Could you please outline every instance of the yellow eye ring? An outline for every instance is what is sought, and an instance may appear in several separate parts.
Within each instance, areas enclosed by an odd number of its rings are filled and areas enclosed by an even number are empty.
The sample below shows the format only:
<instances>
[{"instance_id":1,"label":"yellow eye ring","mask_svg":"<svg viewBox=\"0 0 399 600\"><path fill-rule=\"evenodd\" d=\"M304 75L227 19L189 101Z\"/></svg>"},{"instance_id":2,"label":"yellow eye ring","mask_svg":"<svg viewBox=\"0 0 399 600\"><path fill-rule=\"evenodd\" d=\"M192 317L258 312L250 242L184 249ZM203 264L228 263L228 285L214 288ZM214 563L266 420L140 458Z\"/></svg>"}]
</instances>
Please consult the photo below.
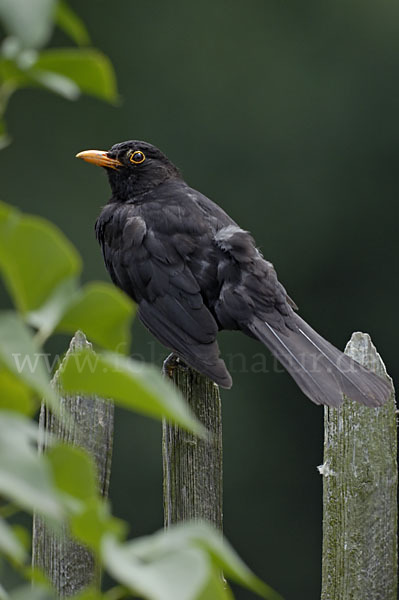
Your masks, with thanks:
<instances>
[{"instance_id":1,"label":"yellow eye ring","mask_svg":"<svg viewBox=\"0 0 399 600\"><path fill-rule=\"evenodd\" d=\"M135 164L140 164L144 162L146 158L143 152L137 150L132 153L129 159L130 161L131 162Z\"/></svg>"}]
</instances>

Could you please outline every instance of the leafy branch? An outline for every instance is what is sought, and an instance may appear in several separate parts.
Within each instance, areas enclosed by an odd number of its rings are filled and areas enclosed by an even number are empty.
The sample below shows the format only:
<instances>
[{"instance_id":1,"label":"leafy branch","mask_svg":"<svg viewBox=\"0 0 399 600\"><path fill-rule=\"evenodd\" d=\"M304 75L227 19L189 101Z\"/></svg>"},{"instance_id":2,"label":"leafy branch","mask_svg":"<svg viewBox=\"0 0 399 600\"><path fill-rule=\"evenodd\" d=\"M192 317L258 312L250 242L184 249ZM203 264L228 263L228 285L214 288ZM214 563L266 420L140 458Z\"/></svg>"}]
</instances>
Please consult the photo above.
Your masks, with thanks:
<instances>
[{"instance_id":1,"label":"leafy branch","mask_svg":"<svg viewBox=\"0 0 399 600\"><path fill-rule=\"evenodd\" d=\"M118 97L115 74L111 62L102 52L89 46L90 38L85 25L72 9L63 0L1 0L0 5L0 19L8 35L3 41L0 47L0 147L4 147L10 141L6 131L5 115L10 99L16 91L25 88L42 88L57 94L69 100L76 100L83 92L112 103L117 103ZM48 42L56 25L79 46L44 50L43 46Z\"/></svg>"}]
</instances>

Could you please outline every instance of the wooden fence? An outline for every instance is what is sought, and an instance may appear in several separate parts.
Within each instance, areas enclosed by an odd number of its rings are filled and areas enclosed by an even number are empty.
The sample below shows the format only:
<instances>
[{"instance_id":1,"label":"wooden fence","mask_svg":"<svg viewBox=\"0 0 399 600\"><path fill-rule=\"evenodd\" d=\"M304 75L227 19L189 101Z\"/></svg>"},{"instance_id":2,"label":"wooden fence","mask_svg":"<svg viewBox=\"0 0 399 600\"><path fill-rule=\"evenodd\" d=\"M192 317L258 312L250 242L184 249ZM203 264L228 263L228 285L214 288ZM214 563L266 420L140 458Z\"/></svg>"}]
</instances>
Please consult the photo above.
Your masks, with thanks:
<instances>
[{"instance_id":1,"label":"wooden fence","mask_svg":"<svg viewBox=\"0 0 399 600\"><path fill-rule=\"evenodd\" d=\"M43 403L40 414L39 426L42 431L40 452L46 450L48 437L55 435L63 442L86 449L94 459L97 466L99 490L104 497L108 495L111 467L113 432L114 408L112 403L96 397L66 396L61 393L61 415L67 416L64 423L62 416L58 420ZM65 525L57 529L49 528L40 516L35 513L33 522L32 563L46 573L60 598L69 598L90 584L100 584L100 570L92 554L84 547L74 541ZM72 339L68 353L92 346L79 331ZM52 380L53 385L60 390L58 380L62 364Z\"/></svg>"},{"instance_id":2,"label":"wooden fence","mask_svg":"<svg viewBox=\"0 0 399 600\"><path fill-rule=\"evenodd\" d=\"M322 563L322 600L397 600L398 557L397 552L397 487L398 479L397 456L397 414L393 388L391 398L383 407L369 408L346 399L339 409L325 407L324 463L320 469L323 476L323 540ZM383 363L367 334L354 333L346 349L346 353L366 367L384 377L388 377Z\"/></svg>"},{"instance_id":3,"label":"wooden fence","mask_svg":"<svg viewBox=\"0 0 399 600\"><path fill-rule=\"evenodd\" d=\"M393 390L389 402L381 408L368 408L346 399L341 408L325 408L324 464L318 468L323 478L323 531L321 600L397 600L397 414ZM210 432L208 440L203 441L167 422L163 423L163 448L165 525L192 518L204 518L222 529L222 428L219 388L206 378L177 362L168 375L181 391L198 418ZM113 429L113 405L100 398L63 397L62 404L76 419L76 429L68 430L42 407L40 420L44 442L48 434L55 433L69 443L86 448L95 458L99 472L99 489L105 496L108 491ZM49 576L61 598L70 597L88 584L99 580L99 571L92 556L72 540L65 528L57 532L49 531L40 518L35 516L33 538L33 565L42 567ZM388 377L385 368L368 335L355 333L345 351L356 360L384 377ZM89 344L83 335L76 335L71 342L70 352ZM57 373L53 381L57 386Z\"/></svg>"}]
</instances>

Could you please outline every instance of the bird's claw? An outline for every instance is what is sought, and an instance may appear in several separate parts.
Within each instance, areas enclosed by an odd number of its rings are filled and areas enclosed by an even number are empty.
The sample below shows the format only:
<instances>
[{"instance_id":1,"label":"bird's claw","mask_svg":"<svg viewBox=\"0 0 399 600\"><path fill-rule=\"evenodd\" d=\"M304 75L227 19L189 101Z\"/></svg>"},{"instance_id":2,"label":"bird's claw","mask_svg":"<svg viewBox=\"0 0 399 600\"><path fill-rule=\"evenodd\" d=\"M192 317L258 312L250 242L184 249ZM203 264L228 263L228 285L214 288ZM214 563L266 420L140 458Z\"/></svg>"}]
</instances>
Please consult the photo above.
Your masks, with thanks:
<instances>
[{"instance_id":1,"label":"bird's claw","mask_svg":"<svg viewBox=\"0 0 399 600\"><path fill-rule=\"evenodd\" d=\"M176 368L179 363L179 358L176 354L172 353L164 360L162 370L163 375L172 378L174 369Z\"/></svg>"}]
</instances>

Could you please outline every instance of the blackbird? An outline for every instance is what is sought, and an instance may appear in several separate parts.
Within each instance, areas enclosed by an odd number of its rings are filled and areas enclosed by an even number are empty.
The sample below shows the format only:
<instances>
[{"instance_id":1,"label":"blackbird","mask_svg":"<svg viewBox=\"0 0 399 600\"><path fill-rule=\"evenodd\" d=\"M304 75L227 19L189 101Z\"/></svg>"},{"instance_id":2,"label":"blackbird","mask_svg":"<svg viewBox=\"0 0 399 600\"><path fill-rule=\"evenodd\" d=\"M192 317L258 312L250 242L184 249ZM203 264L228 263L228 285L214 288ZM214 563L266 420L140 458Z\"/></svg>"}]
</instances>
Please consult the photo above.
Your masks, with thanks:
<instances>
[{"instance_id":1,"label":"blackbird","mask_svg":"<svg viewBox=\"0 0 399 600\"><path fill-rule=\"evenodd\" d=\"M341 405L343 394L367 406L378 406L386 400L390 392L388 383L355 362L324 339L296 313L297 307L277 278L274 266L262 256L249 232L244 230L217 205L185 182L176 166L156 147L143 141L126 141L115 145L108 151L87 150L76 156L106 169L113 196L102 210L95 226L96 236L101 246L106 267L114 284L126 292L137 304L140 319L153 335L186 363L224 388L231 388L232 379L219 352L217 334L219 330L239 330L263 343L289 372L303 392L316 404Z\"/></svg>"}]
</instances>

